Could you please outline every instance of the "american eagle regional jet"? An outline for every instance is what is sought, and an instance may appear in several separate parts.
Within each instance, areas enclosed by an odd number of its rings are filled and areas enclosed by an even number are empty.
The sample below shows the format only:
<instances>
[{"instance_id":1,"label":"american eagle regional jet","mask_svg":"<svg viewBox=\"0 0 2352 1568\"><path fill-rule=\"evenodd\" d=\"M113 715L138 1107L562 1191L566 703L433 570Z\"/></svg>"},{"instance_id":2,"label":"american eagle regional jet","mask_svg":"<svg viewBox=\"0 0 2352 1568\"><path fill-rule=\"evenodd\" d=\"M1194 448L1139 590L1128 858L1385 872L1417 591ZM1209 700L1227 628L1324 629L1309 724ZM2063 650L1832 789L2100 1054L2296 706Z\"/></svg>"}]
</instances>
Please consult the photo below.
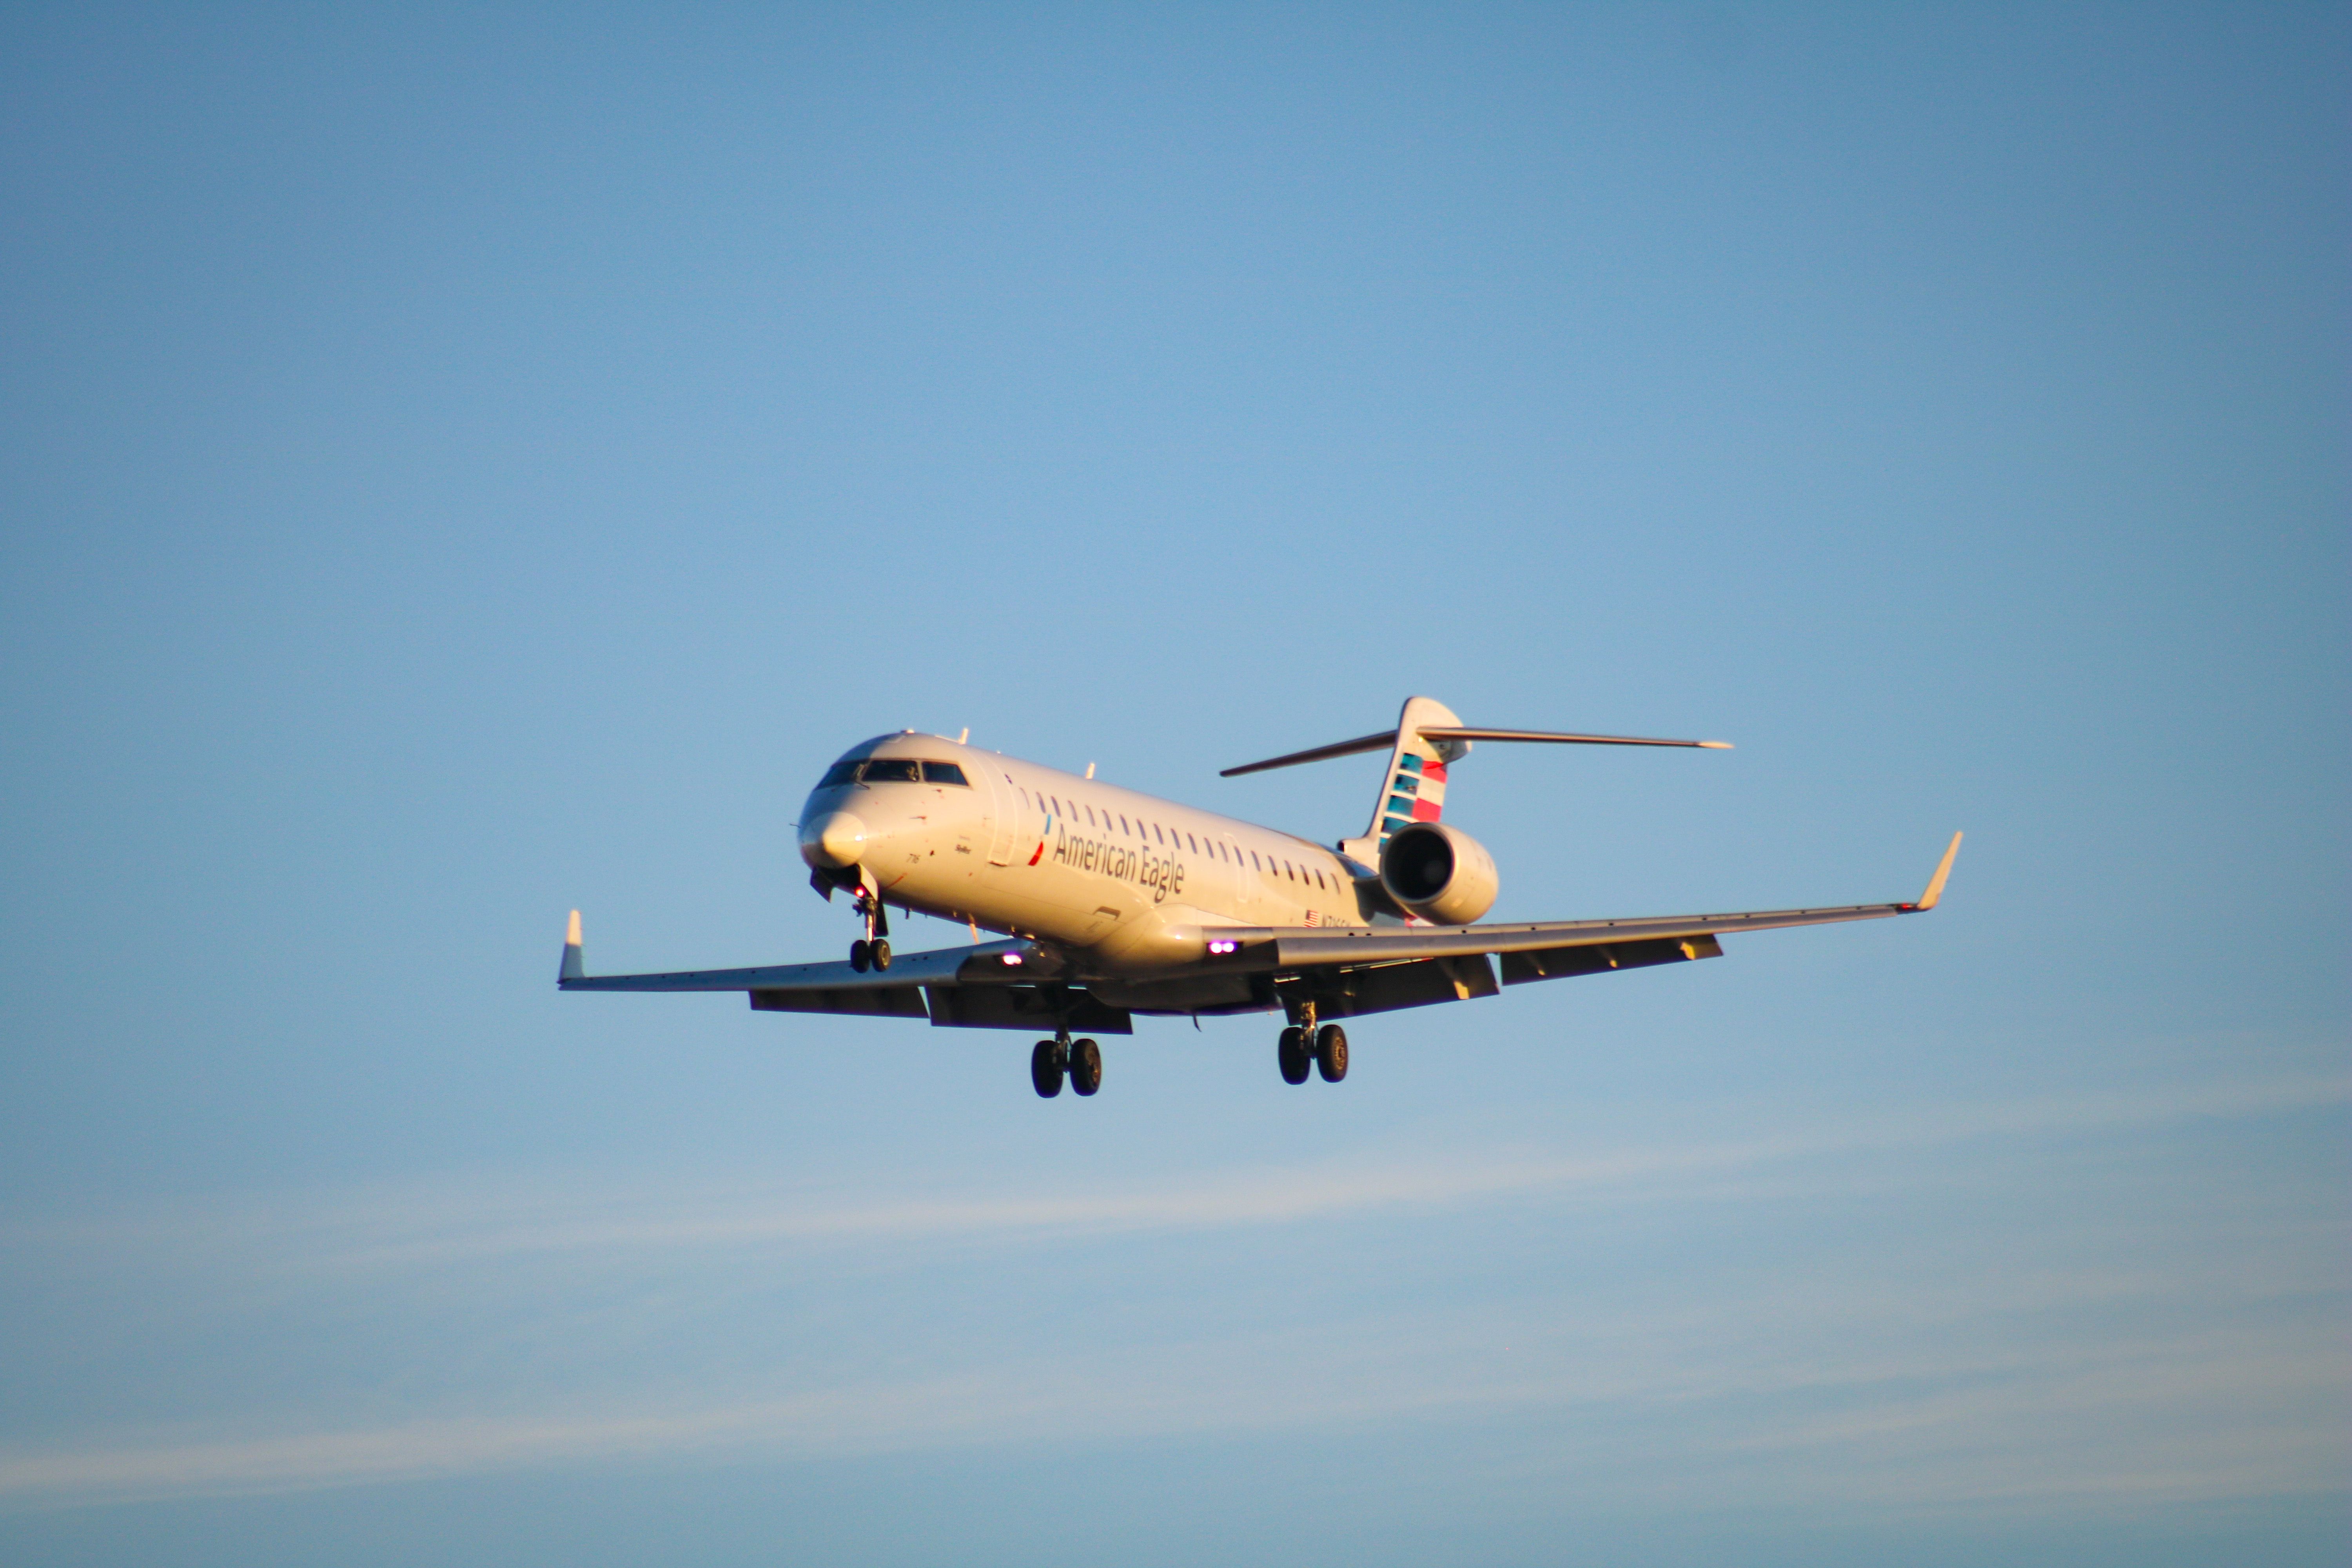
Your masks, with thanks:
<instances>
[{"instance_id":1,"label":"american eagle regional jet","mask_svg":"<svg viewBox=\"0 0 2352 1568\"><path fill-rule=\"evenodd\" d=\"M1466 727L1438 701L1409 699L1394 729L1224 770L1227 776L1375 751L1389 752L1381 795L1365 834L1330 847L1096 781L910 730L865 742L845 752L820 778L799 818L799 848L819 894L846 893L865 929L844 963L594 977L584 969L579 911L572 912L558 984L563 991L747 992L752 1010L926 1018L934 1026L1053 1032L1032 1048L1032 1080L1040 1097L1098 1089L1103 1058L1092 1034L1131 1034L1134 1013L1190 1016L1283 1011L1276 1060L1286 1083L1345 1078L1349 1048L1339 1018L1498 994L1500 985L1720 956L1720 934L1924 912L1937 904L1961 839L1956 832L1921 897L1911 902L1638 919L1480 924L1499 888L1489 852L1442 816L1449 770L1480 741L1728 749L1720 742ZM888 939L889 905L970 924L973 945L894 956ZM1004 940L978 942L982 927Z\"/></svg>"}]
</instances>

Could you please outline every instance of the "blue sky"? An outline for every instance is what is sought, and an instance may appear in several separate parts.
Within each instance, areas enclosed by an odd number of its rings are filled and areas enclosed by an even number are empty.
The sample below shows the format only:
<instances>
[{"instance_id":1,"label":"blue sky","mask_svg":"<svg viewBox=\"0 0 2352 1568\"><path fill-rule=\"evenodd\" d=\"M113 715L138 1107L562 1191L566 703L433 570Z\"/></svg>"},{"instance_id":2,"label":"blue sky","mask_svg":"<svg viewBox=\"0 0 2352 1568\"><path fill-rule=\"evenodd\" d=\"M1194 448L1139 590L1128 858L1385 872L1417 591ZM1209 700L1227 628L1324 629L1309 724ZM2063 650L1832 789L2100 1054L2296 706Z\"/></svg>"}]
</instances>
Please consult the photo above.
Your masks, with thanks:
<instances>
[{"instance_id":1,"label":"blue sky","mask_svg":"<svg viewBox=\"0 0 2352 1568\"><path fill-rule=\"evenodd\" d=\"M2340 1562L2347 1532L2346 536L2347 24L2327 8L1128 8L492 12L16 9L0 21L0 1552L13 1562ZM831 956L852 932L796 871L792 820L824 763L878 730L927 728L1329 839L1362 827L1377 759L1220 782L1217 767L1372 729L1420 691L1483 723L1727 737L1728 754L1482 750L1455 771L1447 812L1496 851L1507 918L1907 898L1954 827L1969 840L1933 919L1743 938L1726 958L1363 1021L1344 1087L1284 1087L1266 1020L1140 1024L1090 1103L1034 1100L1018 1037L748 1014L738 999L556 996L563 911L584 910L592 965L653 968ZM902 948L964 940L915 920Z\"/></svg>"}]
</instances>

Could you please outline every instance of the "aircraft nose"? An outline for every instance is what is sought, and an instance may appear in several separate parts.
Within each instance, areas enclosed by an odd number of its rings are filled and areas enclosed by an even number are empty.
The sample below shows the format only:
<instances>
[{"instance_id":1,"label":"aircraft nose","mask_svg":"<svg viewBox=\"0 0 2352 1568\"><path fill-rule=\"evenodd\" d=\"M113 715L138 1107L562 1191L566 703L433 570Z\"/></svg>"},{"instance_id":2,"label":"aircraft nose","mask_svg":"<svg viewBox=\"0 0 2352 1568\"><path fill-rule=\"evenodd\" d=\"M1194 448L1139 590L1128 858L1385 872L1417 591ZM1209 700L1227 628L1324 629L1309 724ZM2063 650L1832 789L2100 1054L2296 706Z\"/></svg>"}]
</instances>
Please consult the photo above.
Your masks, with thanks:
<instances>
[{"instance_id":1,"label":"aircraft nose","mask_svg":"<svg viewBox=\"0 0 2352 1568\"><path fill-rule=\"evenodd\" d=\"M864 821L851 813L835 811L802 825L800 831L800 843L802 858L813 868L844 868L857 864L871 836Z\"/></svg>"}]
</instances>

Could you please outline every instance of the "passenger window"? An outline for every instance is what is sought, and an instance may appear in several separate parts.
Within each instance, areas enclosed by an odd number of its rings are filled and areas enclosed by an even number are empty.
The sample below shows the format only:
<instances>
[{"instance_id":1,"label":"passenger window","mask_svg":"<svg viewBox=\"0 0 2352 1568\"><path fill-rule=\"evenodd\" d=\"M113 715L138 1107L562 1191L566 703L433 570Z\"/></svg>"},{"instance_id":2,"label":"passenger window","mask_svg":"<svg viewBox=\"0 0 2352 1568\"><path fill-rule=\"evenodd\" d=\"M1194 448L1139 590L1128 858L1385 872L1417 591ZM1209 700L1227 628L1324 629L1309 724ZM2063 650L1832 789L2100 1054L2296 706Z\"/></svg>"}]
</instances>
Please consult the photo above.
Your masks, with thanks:
<instances>
[{"instance_id":1,"label":"passenger window","mask_svg":"<svg viewBox=\"0 0 2352 1568\"><path fill-rule=\"evenodd\" d=\"M1096 822L1095 816L1090 805L1084 808L1089 826L1098 826Z\"/></svg>"},{"instance_id":2,"label":"passenger window","mask_svg":"<svg viewBox=\"0 0 2352 1568\"><path fill-rule=\"evenodd\" d=\"M968 781L959 765L951 763L925 761L921 765L923 781L927 783L969 787Z\"/></svg>"},{"instance_id":3,"label":"passenger window","mask_svg":"<svg viewBox=\"0 0 2352 1568\"><path fill-rule=\"evenodd\" d=\"M856 782L860 763L856 759L835 763L827 771L821 779L818 788L822 789L844 786Z\"/></svg>"},{"instance_id":4,"label":"passenger window","mask_svg":"<svg viewBox=\"0 0 2352 1568\"><path fill-rule=\"evenodd\" d=\"M1167 842L1158 824L1152 824L1152 831L1155 838L1163 845Z\"/></svg>"},{"instance_id":5,"label":"passenger window","mask_svg":"<svg viewBox=\"0 0 2352 1568\"><path fill-rule=\"evenodd\" d=\"M1130 833L1128 820L1121 815L1118 819L1121 833Z\"/></svg>"},{"instance_id":6,"label":"passenger window","mask_svg":"<svg viewBox=\"0 0 2352 1568\"><path fill-rule=\"evenodd\" d=\"M1256 851L1249 851L1250 858L1253 868L1262 869Z\"/></svg>"},{"instance_id":7,"label":"passenger window","mask_svg":"<svg viewBox=\"0 0 2352 1568\"><path fill-rule=\"evenodd\" d=\"M1196 854L1200 853L1199 842L1189 834L1184 835L1192 852Z\"/></svg>"},{"instance_id":8,"label":"passenger window","mask_svg":"<svg viewBox=\"0 0 2352 1568\"><path fill-rule=\"evenodd\" d=\"M869 784L884 782L918 782L917 763L908 760L891 759L868 762L865 769L864 781Z\"/></svg>"}]
</instances>

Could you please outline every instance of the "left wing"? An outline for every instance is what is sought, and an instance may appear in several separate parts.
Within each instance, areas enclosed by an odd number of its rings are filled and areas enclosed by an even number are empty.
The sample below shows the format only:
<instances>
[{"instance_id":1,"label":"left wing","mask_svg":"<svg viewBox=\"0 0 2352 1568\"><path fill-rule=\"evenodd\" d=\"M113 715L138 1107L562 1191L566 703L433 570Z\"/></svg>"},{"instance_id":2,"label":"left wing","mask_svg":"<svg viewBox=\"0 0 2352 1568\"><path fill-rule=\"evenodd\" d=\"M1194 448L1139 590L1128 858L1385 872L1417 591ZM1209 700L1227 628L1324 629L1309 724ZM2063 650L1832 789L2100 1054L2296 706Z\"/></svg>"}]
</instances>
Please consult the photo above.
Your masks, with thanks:
<instances>
[{"instance_id":1,"label":"left wing","mask_svg":"<svg viewBox=\"0 0 2352 1568\"><path fill-rule=\"evenodd\" d=\"M1963 836L1956 832L1924 893L1916 901L1619 920L1339 930L1288 928L1217 929L1213 958L1237 969L1294 973L1397 964L1425 960L1475 960L1491 954L1502 957L1505 984L1720 954L1719 934L1891 917L1932 910L1939 900Z\"/></svg>"}]
</instances>

